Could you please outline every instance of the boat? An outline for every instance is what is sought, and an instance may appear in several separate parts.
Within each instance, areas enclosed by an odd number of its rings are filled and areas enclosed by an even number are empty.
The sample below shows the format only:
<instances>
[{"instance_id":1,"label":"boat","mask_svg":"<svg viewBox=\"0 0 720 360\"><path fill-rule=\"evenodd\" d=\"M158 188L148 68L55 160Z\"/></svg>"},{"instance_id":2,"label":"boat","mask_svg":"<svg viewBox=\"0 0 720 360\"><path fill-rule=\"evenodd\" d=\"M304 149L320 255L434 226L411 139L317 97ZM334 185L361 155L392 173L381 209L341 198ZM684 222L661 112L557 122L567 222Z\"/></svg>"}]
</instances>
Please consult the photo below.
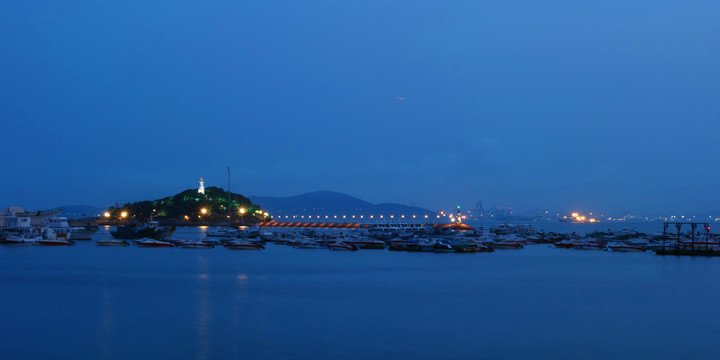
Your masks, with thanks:
<instances>
[{"instance_id":1,"label":"boat","mask_svg":"<svg viewBox=\"0 0 720 360\"><path fill-rule=\"evenodd\" d=\"M327 248L330 250L341 251L356 251L360 249L352 243L344 242L337 242L335 243L331 243L327 244Z\"/></svg>"},{"instance_id":2,"label":"boat","mask_svg":"<svg viewBox=\"0 0 720 360\"><path fill-rule=\"evenodd\" d=\"M225 247L230 250L264 250L265 248L263 244L258 242L247 241L239 240L234 240L225 243Z\"/></svg>"},{"instance_id":3,"label":"boat","mask_svg":"<svg viewBox=\"0 0 720 360\"><path fill-rule=\"evenodd\" d=\"M6 235L5 239L5 243L12 244L32 243L36 243L36 242L44 239L43 236L36 234L23 234L17 233L19 234L10 234Z\"/></svg>"},{"instance_id":4,"label":"boat","mask_svg":"<svg viewBox=\"0 0 720 360\"><path fill-rule=\"evenodd\" d=\"M388 243L388 250L393 251L401 251L418 252L422 251L422 246L419 242L415 241L406 241L392 241Z\"/></svg>"},{"instance_id":5,"label":"boat","mask_svg":"<svg viewBox=\"0 0 720 360\"><path fill-rule=\"evenodd\" d=\"M261 230L259 233L259 237L264 241L270 241L274 239L275 238L275 234L272 232L265 230Z\"/></svg>"},{"instance_id":6,"label":"boat","mask_svg":"<svg viewBox=\"0 0 720 360\"><path fill-rule=\"evenodd\" d=\"M356 246L360 249L383 249L386 247L386 243L382 241L373 239L350 239L345 241L350 243Z\"/></svg>"},{"instance_id":7,"label":"boat","mask_svg":"<svg viewBox=\"0 0 720 360\"><path fill-rule=\"evenodd\" d=\"M326 244L324 244L316 242L308 241L310 242L303 242L293 245L294 248L299 249L326 249L328 248Z\"/></svg>"},{"instance_id":8,"label":"boat","mask_svg":"<svg viewBox=\"0 0 720 360\"><path fill-rule=\"evenodd\" d=\"M601 241L593 239L588 239L590 240L579 241L573 242L572 249L583 250L603 250L605 247L604 243Z\"/></svg>"},{"instance_id":9,"label":"boat","mask_svg":"<svg viewBox=\"0 0 720 360\"><path fill-rule=\"evenodd\" d=\"M94 234L96 234L98 230L98 227L89 226L85 227L73 227L71 230L71 238L74 240L91 240Z\"/></svg>"},{"instance_id":10,"label":"boat","mask_svg":"<svg viewBox=\"0 0 720 360\"><path fill-rule=\"evenodd\" d=\"M74 245L74 242L68 240L60 239L43 239L35 242L36 245L49 246L67 246Z\"/></svg>"},{"instance_id":11,"label":"boat","mask_svg":"<svg viewBox=\"0 0 720 360\"><path fill-rule=\"evenodd\" d=\"M182 247L180 248L199 249L203 249L214 248L214 245L205 242L199 241L180 241L177 246Z\"/></svg>"},{"instance_id":12,"label":"boat","mask_svg":"<svg viewBox=\"0 0 720 360\"><path fill-rule=\"evenodd\" d=\"M645 252L646 248L642 246L626 243L611 243L607 245L607 248L612 250L614 252Z\"/></svg>"},{"instance_id":13,"label":"boat","mask_svg":"<svg viewBox=\"0 0 720 360\"><path fill-rule=\"evenodd\" d=\"M116 247L120 247L129 246L129 244L126 240L107 238L109 239L100 240L96 241L96 245L99 246Z\"/></svg>"},{"instance_id":14,"label":"boat","mask_svg":"<svg viewBox=\"0 0 720 360\"><path fill-rule=\"evenodd\" d=\"M570 240L560 240L562 241L555 242L554 245L555 247L560 248L572 248L574 244L574 242Z\"/></svg>"},{"instance_id":15,"label":"boat","mask_svg":"<svg viewBox=\"0 0 720 360\"><path fill-rule=\"evenodd\" d=\"M487 252L492 252L495 250L490 246L479 243L475 241L464 241L453 244L453 248L455 252L464 253Z\"/></svg>"},{"instance_id":16,"label":"boat","mask_svg":"<svg viewBox=\"0 0 720 360\"><path fill-rule=\"evenodd\" d=\"M144 239L136 240L135 242L137 246L142 247L151 247L155 248L160 247L174 247L175 245L169 242L157 240L156 239L142 238Z\"/></svg>"},{"instance_id":17,"label":"boat","mask_svg":"<svg viewBox=\"0 0 720 360\"><path fill-rule=\"evenodd\" d=\"M523 249L524 247L522 243L521 242L513 241L507 241L501 240L490 244L491 247L495 249Z\"/></svg>"},{"instance_id":18,"label":"boat","mask_svg":"<svg viewBox=\"0 0 720 360\"><path fill-rule=\"evenodd\" d=\"M169 238L175 230L175 226L169 229L159 227L157 221L151 220L139 227L133 224L117 226L116 230L110 232L112 236L118 239L133 239L152 238L154 239Z\"/></svg>"},{"instance_id":19,"label":"boat","mask_svg":"<svg viewBox=\"0 0 720 360\"><path fill-rule=\"evenodd\" d=\"M60 239L69 240L71 236L72 228L69 226L67 218L65 217L55 215L50 217L46 221L46 227L53 231L56 239Z\"/></svg>"},{"instance_id":20,"label":"boat","mask_svg":"<svg viewBox=\"0 0 720 360\"><path fill-rule=\"evenodd\" d=\"M238 229L228 226L216 226L212 228L206 230L206 236L211 237L228 238L233 237L237 237L240 233Z\"/></svg>"}]
</instances>

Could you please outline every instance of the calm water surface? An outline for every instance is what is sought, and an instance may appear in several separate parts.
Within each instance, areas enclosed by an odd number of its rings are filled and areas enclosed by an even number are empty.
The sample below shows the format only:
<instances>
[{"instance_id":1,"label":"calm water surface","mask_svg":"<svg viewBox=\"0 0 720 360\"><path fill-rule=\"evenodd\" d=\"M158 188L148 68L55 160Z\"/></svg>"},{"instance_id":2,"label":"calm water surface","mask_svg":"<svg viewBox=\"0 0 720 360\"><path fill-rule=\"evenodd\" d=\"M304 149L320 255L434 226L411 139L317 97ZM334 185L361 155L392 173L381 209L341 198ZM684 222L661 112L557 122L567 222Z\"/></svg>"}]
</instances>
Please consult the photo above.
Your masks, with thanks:
<instances>
[{"instance_id":1,"label":"calm water surface","mask_svg":"<svg viewBox=\"0 0 720 360\"><path fill-rule=\"evenodd\" d=\"M380 358L449 359L475 358L496 359L597 359L620 358L651 359L719 359L720 315L720 258L661 257L648 254L569 250L537 245L521 250L499 250L493 253L467 254L408 253L369 249L351 253L322 250L302 250L270 244L266 251L230 251L223 249L161 249L96 247L92 241L78 241L74 247L0 246L0 353L3 359L172 359L357 359ZM201 237L197 229L183 229L176 236Z\"/></svg>"}]
</instances>

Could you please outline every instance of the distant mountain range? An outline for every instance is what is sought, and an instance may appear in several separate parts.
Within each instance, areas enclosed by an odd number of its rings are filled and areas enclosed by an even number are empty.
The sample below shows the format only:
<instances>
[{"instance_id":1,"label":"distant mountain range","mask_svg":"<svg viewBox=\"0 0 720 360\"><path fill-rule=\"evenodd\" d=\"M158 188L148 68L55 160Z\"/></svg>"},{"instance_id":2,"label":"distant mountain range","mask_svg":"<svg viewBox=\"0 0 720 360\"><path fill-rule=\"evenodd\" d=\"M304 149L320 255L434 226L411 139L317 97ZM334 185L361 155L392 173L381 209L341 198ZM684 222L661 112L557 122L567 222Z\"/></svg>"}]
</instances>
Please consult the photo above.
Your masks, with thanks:
<instances>
[{"instance_id":1,"label":"distant mountain range","mask_svg":"<svg viewBox=\"0 0 720 360\"><path fill-rule=\"evenodd\" d=\"M99 208L91 206L79 205L65 205L52 210L62 210L59 216L64 216L70 219L76 219L90 217L95 217L100 215L103 213L104 209Z\"/></svg>"},{"instance_id":2,"label":"distant mountain range","mask_svg":"<svg viewBox=\"0 0 720 360\"><path fill-rule=\"evenodd\" d=\"M397 219L404 215L410 219L414 214L420 219L425 215L434 216L435 212L430 210L414 206L390 203L373 204L367 201L342 193L330 191L317 191L289 197L276 197L248 196L251 201L261 206L266 210L277 220L287 215L338 216L345 215L349 217L362 215L366 216L373 215L378 218L380 214L388 217L393 214Z\"/></svg>"}]
</instances>

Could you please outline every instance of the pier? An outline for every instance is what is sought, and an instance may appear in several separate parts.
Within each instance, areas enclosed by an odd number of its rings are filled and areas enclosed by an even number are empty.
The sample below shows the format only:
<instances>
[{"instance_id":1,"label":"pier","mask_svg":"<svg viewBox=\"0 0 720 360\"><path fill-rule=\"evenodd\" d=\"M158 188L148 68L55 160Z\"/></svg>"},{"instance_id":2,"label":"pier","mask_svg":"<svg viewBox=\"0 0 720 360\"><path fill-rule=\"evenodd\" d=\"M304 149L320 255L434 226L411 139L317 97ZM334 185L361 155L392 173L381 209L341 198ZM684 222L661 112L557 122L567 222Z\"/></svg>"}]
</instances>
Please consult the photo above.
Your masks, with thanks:
<instances>
[{"instance_id":1,"label":"pier","mask_svg":"<svg viewBox=\"0 0 720 360\"><path fill-rule=\"evenodd\" d=\"M655 250L656 255L697 256L720 256L720 252L710 246L710 240L711 240L709 223L691 222L665 222L663 225L663 237L662 248ZM681 231L685 224L690 226L690 241L683 242L681 238L682 233ZM669 239L668 228L670 225L674 225L676 229L676 233L669 234L677 237L672 244L665 243ZM704 233L697 231L701 225Z\"/></svg>"}]
</instances>

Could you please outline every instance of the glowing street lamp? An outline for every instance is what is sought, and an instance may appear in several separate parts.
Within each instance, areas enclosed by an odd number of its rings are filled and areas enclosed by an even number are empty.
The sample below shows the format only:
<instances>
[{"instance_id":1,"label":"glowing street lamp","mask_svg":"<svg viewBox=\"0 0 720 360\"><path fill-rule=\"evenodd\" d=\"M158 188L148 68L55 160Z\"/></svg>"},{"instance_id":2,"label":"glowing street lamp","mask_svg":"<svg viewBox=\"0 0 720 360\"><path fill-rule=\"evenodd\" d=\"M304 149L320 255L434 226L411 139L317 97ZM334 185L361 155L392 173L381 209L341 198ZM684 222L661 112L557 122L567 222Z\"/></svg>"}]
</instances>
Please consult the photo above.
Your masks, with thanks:
<instances>
[{"instance_id":1,"label":"glowing street lamp","mask_svg":"<svg viewBox=\"0 0 720 360\"><path fill-rule=\"evenodd\" d=\"M201 212L203 215L207 214L207 210L206 208L202 208L201 211Z\"/></svg>"},{"instance_id":2,"label":"glowing street lamp","mask_svg":"<svg viewBox=\"0 0 720 360\"><path fill-rule=\"evenodd\" d=\"M106 213L105 211L103 215L105 218L109 218L111 215L110 213L106 211Z\"/></svg>"},{"instance_id":3,"label":"glowing street lamp","mask_svg":"<svg viewBox=\"0 0 720 360\"><path fill-rule=\"evenodd\" d=\"M240 208L239 210L241 217L242 224L243 226L245 225L244 220L244 214L246 211L246 209L244 208Z\"/></svg>"},{"instance_id":4,"label":"glowing street lamp","mask_svg":"<svg viewBox=\"0 0 720 360\"><path fill-rule=\"evenodd\" d=\"M123 211L120 216L124 219L125 218L129 215L128 214L126 211Z\"/></svg>"}]
</instances>

